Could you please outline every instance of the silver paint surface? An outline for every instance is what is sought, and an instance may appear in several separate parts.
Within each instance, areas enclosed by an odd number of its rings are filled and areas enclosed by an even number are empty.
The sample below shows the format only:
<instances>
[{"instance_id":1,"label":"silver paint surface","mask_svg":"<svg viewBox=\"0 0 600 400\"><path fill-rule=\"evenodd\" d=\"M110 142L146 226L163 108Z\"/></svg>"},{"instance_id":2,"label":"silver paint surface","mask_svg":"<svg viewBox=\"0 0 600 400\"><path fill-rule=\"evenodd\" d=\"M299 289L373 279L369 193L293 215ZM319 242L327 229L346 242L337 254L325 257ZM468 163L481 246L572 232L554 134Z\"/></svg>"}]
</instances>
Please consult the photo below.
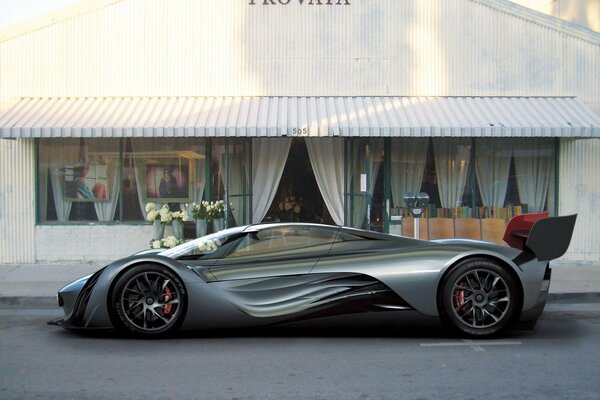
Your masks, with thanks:
<instances>
[{"instance_id":1,"label":"silver paint surface","mask_svg":"<svg viewBox=\"0 0 600 400\"><path fill-rule=\"evenodd\" d=\"M112 284L119 275L132 266L147 263L160 264L170 269L180 277L187 291L188 307L182 329L222 328L265 325L282 322L305 315L329 305L376 295L375 291L356 292L350 297L351 291L377 283L385 285L411 308L427 316L438 317L437 294L441 280L448 269L462 260L472 257L486 257L495 259L514 272L523 288L523 311L534 308L540 297L546 263L532 259L521 266L512 261L522 254L520 250L481 241L452 239L432 241L424 241L360 231L374 240L336 243L326 255L301 259L275 260L255 264L241 263L209 263L202 269L202 261L194 262L179 261L147 251L112 263L102 272L92 292L84 317L86 327L112 327L109 311L109 295ZM380 304L373 304L384 313L387 309L391 315L406 306L402 304ZM79 281L62 289L61 294L72 296L85 281ZM209 281L206 274L194 272L193 268L202 271L210 270L216 281Z\"/></svg>"}]
</instances>

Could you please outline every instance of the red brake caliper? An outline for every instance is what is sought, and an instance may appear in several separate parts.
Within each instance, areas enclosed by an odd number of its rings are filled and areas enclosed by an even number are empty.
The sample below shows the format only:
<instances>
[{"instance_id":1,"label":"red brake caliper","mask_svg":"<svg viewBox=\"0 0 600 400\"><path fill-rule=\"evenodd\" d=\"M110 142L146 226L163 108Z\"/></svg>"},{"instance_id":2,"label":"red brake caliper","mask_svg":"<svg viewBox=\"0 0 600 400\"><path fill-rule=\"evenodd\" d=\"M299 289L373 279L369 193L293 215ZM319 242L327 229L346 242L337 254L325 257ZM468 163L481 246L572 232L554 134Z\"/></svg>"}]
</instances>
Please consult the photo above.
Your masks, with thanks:
<instances>
[{"instance_id":1,"label":"red brake caliper","mask_svg":"<svg viewBox=\"0 0 600 400\"><path fill-rule=\"evenodd\" d=\"M165 293L165 297L164 302L166 303L171 300L171 292L169 288L167 287L166 286L164 291ZM169 314L172 308L172 304L166 304L163 313L164 315Z\"/></svg>"},{"instance_id":2,"label":"red brake caliper","mask_svg":"<svg viewBox=\"0 0 600 400\"><path fill-rule=\"evenodd\" d=\"M457 304L456 304L459 308L463 306L465 302L464 299L464 290L457 290L455 293L455 297ZM459 286L463 287L462 283Z\"/></svg>"}]
</instances>

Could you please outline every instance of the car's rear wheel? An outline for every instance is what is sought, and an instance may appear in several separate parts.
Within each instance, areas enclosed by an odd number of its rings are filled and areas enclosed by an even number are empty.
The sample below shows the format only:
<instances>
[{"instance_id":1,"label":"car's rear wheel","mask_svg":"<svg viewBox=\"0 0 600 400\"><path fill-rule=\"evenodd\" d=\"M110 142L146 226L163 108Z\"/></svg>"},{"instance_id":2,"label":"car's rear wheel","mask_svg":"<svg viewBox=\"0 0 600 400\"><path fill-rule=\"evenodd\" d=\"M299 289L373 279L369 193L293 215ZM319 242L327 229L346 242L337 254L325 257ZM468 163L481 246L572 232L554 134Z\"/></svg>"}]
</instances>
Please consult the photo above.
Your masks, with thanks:
<instances>
[{"instance_id":1,"label":"car's rear wheel","mask_svg":"<svg viewBox=\"0 0 600 400\"><path fill-rule=\"evenodd\" d=\"M494 335L504 330L513 319L517 311L520 295L517 283L511 273L494 261L486 259L470 259L461 263L446 276L441 288L440 311L443 322L462 333L470 336L481 337Z\"/></svg>"},{"instance_id":2,"label":"car's rear wheel","mask_svg":"<svg viewBox=\"0 0 600 400\"><path fill-rule=\"evenodd\" d=\"M180 326L187 307L187 298L185 289L180 279L170 270L163 266L151 264L134 266L121 276L116 283L111 298L111 305L116 327L121 330L135 334L139 336L154 337L168 335L178 330Z\"/></svg>"}]
</instances>

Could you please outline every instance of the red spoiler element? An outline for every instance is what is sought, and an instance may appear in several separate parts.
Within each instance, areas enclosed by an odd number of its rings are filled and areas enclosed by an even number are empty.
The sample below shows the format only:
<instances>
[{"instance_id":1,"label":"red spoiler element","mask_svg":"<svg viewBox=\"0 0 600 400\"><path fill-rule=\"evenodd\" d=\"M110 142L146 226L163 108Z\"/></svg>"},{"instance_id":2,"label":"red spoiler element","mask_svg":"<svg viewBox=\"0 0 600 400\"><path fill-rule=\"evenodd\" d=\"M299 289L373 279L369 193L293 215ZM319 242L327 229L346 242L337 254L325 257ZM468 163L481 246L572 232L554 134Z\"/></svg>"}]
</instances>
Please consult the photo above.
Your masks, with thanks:
<instances>
[{"instance_id":1,"label":"red spoiler element","mask_svg":"<svg viewBox=\"0 0 600 400\"><path fill-rule=\"evenodd\" d=\"M549 217L549 211L518 215L512 218L507 225L503 239L510 247L524 250L525 244L529 236L529 234L534 224L541 219Z\"/></svg>"}]
</instances>

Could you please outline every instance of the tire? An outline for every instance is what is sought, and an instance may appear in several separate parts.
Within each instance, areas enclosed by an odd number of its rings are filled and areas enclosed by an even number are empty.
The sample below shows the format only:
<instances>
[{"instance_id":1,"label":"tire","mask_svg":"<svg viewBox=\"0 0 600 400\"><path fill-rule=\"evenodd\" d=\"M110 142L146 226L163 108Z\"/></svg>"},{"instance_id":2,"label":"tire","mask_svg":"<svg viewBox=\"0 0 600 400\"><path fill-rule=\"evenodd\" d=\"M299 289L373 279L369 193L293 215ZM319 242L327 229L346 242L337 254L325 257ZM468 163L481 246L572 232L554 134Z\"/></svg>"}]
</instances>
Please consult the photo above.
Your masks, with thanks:
<instances>
[{"instance_id":1,"label":"tire","mask_svg":"<svg viewBox=\"0 0 600 400\"><path fill-rule=\"evenodd\" d=\"M445 324L461 334L472 337L483 337L496 335L504 330L512 322L518 311L521 295L517 282L511 273L494 261L487 259L469 259L458 264L445 278L441 287L439 299L440 317Z\"/></svg>"},{"instance_id":2,"label":"tire","mask_svg":"<svg viewBox=\"0 0 600 400\"><path fill-rule=\"evenodd\" d=\"M117 330L141 337L162 337L175 333L180 327L187 309L187 296L185 288L179 277L166 267L155 264L146 264L136 266L125 272L116 282L111 297L111 311L113 315L113 322Z\"/></svg>"}]
</instances>

